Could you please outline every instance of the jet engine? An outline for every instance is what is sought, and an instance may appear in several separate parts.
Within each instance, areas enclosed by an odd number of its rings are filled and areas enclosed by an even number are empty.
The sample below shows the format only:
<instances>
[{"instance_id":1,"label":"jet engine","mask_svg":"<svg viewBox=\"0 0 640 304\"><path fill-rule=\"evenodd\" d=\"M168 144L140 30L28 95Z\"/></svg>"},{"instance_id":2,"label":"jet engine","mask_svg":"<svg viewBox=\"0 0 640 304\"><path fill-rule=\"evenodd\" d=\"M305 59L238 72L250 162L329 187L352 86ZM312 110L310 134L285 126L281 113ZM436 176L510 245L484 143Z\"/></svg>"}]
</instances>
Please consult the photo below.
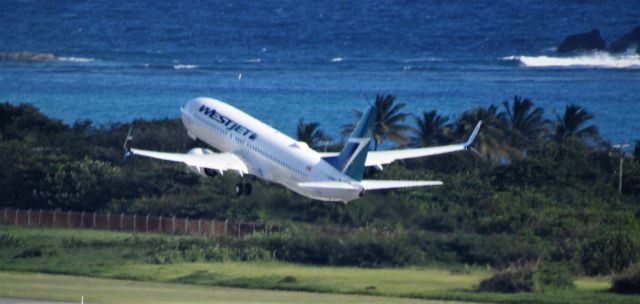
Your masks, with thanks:
<instances>
[{"instance_id":1,"label":"jet engine","mask_svg":"<svg viewBox=\"0 0 640 304\"><path fill-rule=\"evenodd\" d=\"M213 177L221 174L217 171L212 169L199 167L195 166L187 166L189 170L193 172L202 176L206 176ZM192 149L188 151L188 154L196 155L200 155L213 154L214 152L208 149L200 148L192 148Z\"/></svg>"}]
</instances>

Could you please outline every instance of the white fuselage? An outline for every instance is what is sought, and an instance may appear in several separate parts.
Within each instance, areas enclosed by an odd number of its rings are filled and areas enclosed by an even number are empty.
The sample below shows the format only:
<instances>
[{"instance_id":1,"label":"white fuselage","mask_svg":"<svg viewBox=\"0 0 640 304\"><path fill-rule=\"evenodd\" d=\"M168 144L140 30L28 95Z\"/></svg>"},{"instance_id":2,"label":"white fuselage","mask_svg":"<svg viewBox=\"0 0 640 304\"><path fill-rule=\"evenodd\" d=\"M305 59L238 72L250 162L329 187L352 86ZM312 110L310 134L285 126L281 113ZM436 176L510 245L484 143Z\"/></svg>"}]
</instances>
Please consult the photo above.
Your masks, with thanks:
<instances>
[{"instance_id":1,"label":"white fuselage","mask_svg":"<svg viewBox=\"0 0 640 304\"><path fill-rule=\"evenodd\" d=\"M207 98L197 98L188 102L181 110L182 121L190 137L199 139L222 152L233 153L247 165L249 174L265 180L281 184L295 192L311 198L328 201L341 201L346 202L356 199L362 195L363 188L360 184L339 171L322 159L320 155L305 144L297 141L232 106L218 100ZM312 189L299 186L301 182L327 182L325 181L346 182L352 185L354 189L316 188Z\"/></svg>"}]
</instances>

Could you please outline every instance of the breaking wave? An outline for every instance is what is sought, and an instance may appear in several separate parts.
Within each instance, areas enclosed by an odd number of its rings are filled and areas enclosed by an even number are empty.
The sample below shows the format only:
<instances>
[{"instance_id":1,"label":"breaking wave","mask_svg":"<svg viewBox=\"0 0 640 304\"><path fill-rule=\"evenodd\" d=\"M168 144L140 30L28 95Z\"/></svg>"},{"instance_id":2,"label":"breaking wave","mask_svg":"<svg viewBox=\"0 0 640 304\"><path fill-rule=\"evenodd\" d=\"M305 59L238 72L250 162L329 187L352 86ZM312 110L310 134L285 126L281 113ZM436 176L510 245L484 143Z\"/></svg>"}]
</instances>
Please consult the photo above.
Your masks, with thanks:
<instances>
[{"instance_id":1,"label":"breaking wave","mask_svg":"<svg viewBox=\"0 0 640 304\"><path fill-rule=\"evenodd\" d=\"M524 66L531 67L570 67L605 68L640 68L640 55L636 54L626 54L614 55L603 52L597 52L595 53L587 54L569 57L541 56L511 56L500 58L502 60L511 61L515 61Z\"/></svg>"},{"instance_id":2,"label":"breaking wave","mask_svg":"<svg viewBox=\"0 0 640 304\"><path fill-rule=\"evenodd\" d=\"M403 59L402 62L406 63L425 62L436 62L443 61L443 59L442 58L432 57L423 57L421 58L413 58Z\"/></svg>"},{"instance_id":3,"label":"breaking wave","mask_svg":"<svg viewBox=\"0 0 640 304\"><path fill-rule=\"evenodd\" d=\"M186 69L193 69L198 68L198 65L182 64L177 64L172 67L177 70Z\"/></svg>"}]
</instances>

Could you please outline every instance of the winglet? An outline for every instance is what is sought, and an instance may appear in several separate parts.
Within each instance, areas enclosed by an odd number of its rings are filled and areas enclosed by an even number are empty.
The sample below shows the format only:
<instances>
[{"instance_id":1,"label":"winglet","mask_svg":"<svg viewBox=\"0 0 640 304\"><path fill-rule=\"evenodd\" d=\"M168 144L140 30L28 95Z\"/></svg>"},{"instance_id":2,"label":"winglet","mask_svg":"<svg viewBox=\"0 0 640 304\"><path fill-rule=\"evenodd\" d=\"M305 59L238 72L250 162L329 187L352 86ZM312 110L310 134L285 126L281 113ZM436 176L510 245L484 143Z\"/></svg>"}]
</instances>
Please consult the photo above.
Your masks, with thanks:
<instances>
[{"instance_id":1,"label":"winglet","mask_svg":"<svg viewBox=\"0 0 640 304\"><path fill-rule=\"evenodd\" d=\"M129 146L129 144L133 139L132 133L133 129L133 125L131 125L126 138L123 145L124 151L123 162L127 160L128 158L132 153L131 149Z\"/></svg>"},{"instance_id":2,"label":"winglet","mask_svg":"<svg viewBox=\"0 0 640 304\"><path fill-rule=\"evenodd\" d=\"M467 141L464 145L465 149L469 148L477 136L479 132L482 122L483 121L479 121L472 133Z\"/></svg>"}]
</instances>

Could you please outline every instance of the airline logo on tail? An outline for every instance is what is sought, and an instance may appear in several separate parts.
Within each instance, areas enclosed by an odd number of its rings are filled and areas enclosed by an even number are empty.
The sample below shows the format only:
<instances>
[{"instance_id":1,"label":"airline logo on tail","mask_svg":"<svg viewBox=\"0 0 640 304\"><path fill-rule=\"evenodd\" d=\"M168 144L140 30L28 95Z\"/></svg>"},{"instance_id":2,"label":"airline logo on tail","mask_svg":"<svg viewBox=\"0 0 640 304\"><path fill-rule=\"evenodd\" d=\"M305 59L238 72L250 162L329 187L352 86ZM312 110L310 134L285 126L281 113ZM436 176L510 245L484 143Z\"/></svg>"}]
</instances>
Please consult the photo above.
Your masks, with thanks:
<instances>
[{"instance_id":1,"label":"airline logo on tail","mask_svg":"<svg viewBox=\"0 0 640 304\"><path fill-rule=\"evenodd\" d=\"M360 120L345 145L343 149L338 156L330 157L324 159L335 168L351 178L358 181L362 180L364 172L367 156L369 149L369 144L372 136L372 132L375 121L376 112L374 107L369 107Z\"/></svg>"}]
</instances>

